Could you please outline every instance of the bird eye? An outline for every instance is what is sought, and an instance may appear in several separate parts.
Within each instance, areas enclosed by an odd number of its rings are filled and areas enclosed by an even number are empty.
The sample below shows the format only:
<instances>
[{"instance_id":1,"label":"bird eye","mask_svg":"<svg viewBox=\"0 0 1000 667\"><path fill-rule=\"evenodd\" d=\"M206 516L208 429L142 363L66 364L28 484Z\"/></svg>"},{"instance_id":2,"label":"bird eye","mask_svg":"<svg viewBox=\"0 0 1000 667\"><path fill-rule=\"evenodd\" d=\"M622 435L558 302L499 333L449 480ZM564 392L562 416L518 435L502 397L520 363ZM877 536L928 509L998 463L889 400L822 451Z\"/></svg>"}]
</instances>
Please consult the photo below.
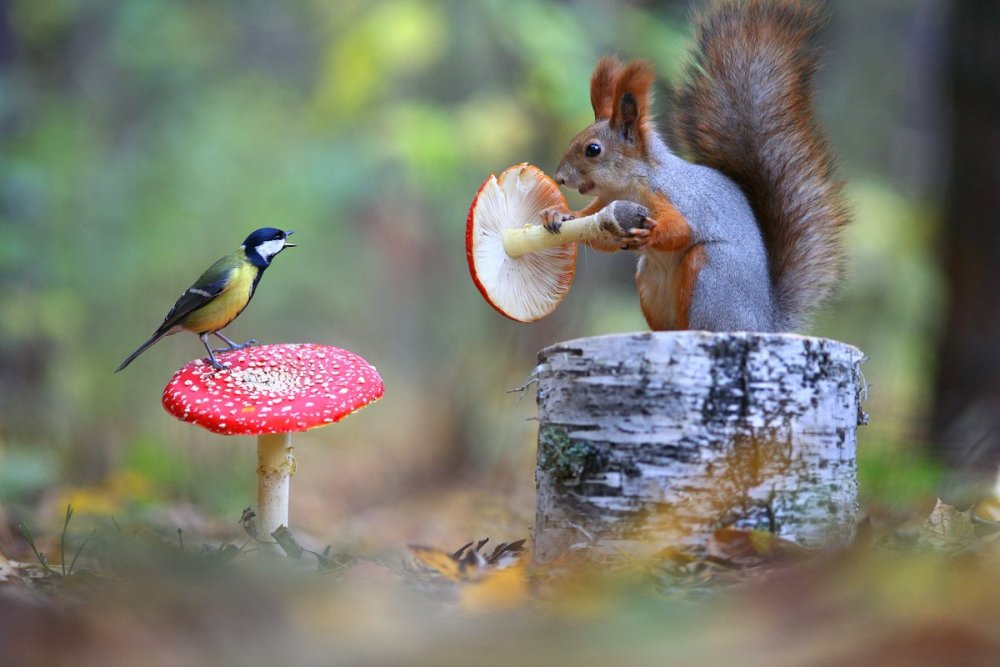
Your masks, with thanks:
<instances>
[{"instance_id":1,"label":"bird eye","mask_svg":"<svg viewBox=\"0 0 1000 667\"><path fill-rule=\"evenodd\" d=\"M602 149L600 145L596 143L592 143L586 146L585 153L585 157L592 158L598 156L601 152Z\"/></svg>"}]
</instances>

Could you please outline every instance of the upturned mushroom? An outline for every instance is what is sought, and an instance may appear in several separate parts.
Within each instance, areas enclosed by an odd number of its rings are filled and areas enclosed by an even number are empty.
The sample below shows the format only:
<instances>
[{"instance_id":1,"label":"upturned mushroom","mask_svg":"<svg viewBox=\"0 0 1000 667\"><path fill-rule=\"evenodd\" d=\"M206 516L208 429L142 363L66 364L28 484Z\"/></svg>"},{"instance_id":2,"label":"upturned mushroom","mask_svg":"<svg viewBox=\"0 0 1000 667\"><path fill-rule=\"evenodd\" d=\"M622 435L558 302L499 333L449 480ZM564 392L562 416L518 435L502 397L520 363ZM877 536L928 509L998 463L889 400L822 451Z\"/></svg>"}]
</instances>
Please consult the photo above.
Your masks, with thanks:
<instances>
[{"instance_id":1,"label":"upturned mushroom","mask_svg":"<svg viewBox=\"0 0 1000 667\"><path fill-rule=\"evenodd\" d=\"M574 277L577 250L575 242L602 239L621 240L629 237L629 230L645 228L648 211L644 206L627 201L615 201L594 214L562 222L556 230L539 224L544 210L555 207L566 209L566 203L556 183L535 166L525 163L508 168L498 177L491 175L480 188L471 205L466 224L466 252L472 279L487 302L506 317L523 322L535 321L551 313L566 295Z\"/></svg>"},{"instance_id":2,"label":"upturned mushroom","mask_svg":"<svg viewBox=\"0 0 1000 667\"><path fill-rule=\"evenodd\" d=\"M258 448L257 535L262 544L281 526L288 526L288 513L290 478L297 468L291 445L291 433L320 427L340 420L381 397L384 390L382 380L374 367L354 353L335 347L312 344L277 344L242 349L227 354L228 369L219 371L202 359L194 360L176 372L164 389L162 404L168 412L179 419L224 435L256 435Z\"/></svg>"}]
</instances>

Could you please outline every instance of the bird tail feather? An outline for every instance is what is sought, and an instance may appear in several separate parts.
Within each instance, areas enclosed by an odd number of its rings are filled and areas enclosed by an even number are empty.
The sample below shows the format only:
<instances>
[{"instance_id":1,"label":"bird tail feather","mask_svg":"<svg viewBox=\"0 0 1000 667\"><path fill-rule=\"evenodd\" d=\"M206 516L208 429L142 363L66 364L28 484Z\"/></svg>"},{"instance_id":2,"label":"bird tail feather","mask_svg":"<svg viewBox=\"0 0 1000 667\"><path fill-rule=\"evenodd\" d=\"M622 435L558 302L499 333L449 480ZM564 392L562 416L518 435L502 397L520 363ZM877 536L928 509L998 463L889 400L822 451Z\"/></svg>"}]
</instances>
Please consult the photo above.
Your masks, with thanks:
<instances>
[{"instance_id":1,"label":"bird tail feather","mask_svg":"<svg viewBox=\"0 0 1000 667\"><path fill-rule=\"evenodd\" d=\"M140 355L162 338L170 333L170 331L159 331L146 341L124 360L115 371L115 373L120 372Z\"/></svg>"}]
</instances>

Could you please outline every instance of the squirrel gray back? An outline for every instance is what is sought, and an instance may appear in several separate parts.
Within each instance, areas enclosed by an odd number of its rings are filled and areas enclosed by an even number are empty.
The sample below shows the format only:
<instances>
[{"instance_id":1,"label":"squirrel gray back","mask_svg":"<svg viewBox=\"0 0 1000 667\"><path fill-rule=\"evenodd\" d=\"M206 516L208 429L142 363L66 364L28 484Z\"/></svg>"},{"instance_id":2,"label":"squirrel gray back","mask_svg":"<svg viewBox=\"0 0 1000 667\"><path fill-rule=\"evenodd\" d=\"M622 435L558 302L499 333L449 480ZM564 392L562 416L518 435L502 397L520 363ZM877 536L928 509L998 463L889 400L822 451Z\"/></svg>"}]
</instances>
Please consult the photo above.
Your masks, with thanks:
<instances>
[{"instance_id":1,"label":"squirrel gray back","mask_svg":"<svg viewBox=\"0 0 1000 667\"><path fill-rule=\"evenodd\" d=\"M735 181L749 200L766 244L780 330L794 330L804 325L811 311L834 287L842 272L841 227L850 220L840 181L835 177L835 160L814 116L812 80L818 64L818 53L811 43L824 20L816 6L790 0L725 0L713 3L707 14L697 17L697 45L682 84L676 89L676 108L673 115L672 133L676 147L696 163L716 169Z\"/></svg>"}]
</instances>

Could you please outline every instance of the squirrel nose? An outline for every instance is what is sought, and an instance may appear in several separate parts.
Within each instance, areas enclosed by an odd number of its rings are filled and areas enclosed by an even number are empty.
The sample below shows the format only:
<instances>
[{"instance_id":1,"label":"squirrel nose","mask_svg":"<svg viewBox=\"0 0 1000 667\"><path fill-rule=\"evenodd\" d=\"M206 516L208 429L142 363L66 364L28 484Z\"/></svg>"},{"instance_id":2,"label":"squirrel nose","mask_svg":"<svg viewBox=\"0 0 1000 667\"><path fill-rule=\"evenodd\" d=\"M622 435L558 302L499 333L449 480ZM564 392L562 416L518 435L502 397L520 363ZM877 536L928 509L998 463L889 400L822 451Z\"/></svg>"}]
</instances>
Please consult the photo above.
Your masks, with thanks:
<instances>
[{"instance_id":1,"label":"squirrel nose","mask_svg":"<svg viewBox=\"0 0 1000 667\"><path fill-rule=\"evenodd\" d=\"M565 161L561 161L557 167L553 177L556 183L561 186L568 186L569 177L572 176L572 170L567 167Z\"/></svg>"}]
</instances>

